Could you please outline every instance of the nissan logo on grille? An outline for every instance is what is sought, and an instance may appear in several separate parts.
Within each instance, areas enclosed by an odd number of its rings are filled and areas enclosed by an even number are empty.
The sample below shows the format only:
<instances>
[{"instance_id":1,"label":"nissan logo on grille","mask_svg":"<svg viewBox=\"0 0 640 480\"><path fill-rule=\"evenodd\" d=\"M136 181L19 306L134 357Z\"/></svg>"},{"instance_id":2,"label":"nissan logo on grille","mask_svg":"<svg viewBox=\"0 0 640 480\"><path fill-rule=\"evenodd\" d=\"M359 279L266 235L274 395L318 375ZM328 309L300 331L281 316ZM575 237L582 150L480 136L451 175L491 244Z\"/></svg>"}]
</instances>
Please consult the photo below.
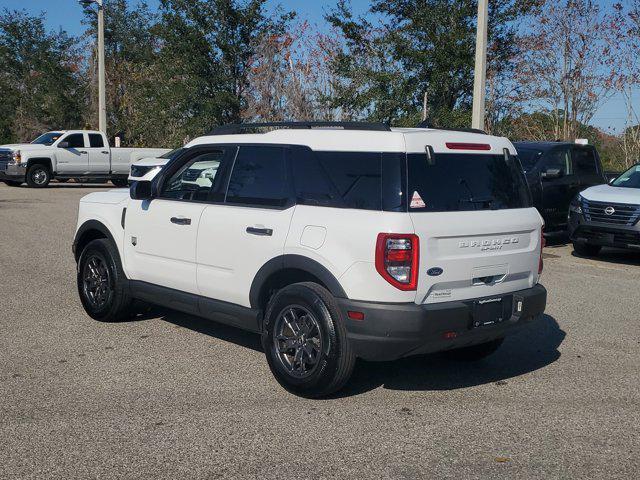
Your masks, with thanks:
<instances>
[{"instance_id":1,"label":"nissan logo on grille","mask_svg":"<svg viewBox=\"0 0 640 480\"><path fill-rule=\"evenodd\" d=\"M613 215L615 212L615 208L611 206L609 206L604 209L605 214L611 216L609 215Z\"/></svg>"}]
</instances>

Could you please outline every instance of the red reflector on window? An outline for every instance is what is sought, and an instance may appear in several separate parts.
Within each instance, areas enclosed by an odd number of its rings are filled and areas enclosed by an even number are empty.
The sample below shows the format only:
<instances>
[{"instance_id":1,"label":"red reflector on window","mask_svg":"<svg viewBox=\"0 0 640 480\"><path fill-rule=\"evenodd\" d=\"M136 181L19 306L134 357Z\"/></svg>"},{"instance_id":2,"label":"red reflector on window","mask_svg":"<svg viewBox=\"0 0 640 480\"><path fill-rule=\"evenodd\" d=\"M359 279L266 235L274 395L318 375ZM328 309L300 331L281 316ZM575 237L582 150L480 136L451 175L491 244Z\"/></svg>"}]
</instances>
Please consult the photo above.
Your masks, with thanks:
<instances>
[{"instance_id":1,"label":"red reflector on window","mask_svg":"<svg viewBox=\"0 0 640 480\"><path fill-rule=\"evenodd\" d=\"M364 314L363 312L352 311L348 311L348 317L351 319L360 321L364 320L365 315Z\"/></svg>"},{"instance_id":2,"label":"red reflector on window","mask_svg":"<svg viewBox=\"0 0 640 480\"><path fill-rule=\"evenodd\" d=\"M488 144L470 143L446 142L446 148L453 150L462 150L483 151L487 151L491 150L491 145Z\"/></svg>"}]
</instances>

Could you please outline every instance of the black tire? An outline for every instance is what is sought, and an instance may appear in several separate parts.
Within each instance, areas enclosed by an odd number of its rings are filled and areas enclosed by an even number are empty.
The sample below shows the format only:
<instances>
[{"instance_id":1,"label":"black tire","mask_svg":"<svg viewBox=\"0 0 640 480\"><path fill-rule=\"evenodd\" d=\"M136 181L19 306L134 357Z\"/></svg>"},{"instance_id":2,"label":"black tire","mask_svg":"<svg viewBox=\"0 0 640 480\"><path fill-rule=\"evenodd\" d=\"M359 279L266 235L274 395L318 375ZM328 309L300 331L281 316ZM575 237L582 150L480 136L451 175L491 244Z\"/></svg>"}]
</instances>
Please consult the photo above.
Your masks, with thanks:
<instances>
[{"instance_id":1,"label":"black tire","mask_svg":"<svg viewBox=\"0 0 640 480\"><path fill-rule=\"evenodd\" d=\"M49 169L46 165L37 163L30 166L27 171L26 176L26 182L29 187L34 188L42 188L47 187L51 180L51 173Z\"/></svg>"},{"instance_id":2,"label":"black tire","mask_svg":"<svg viewBox=\"0 0 640 480\"><path fill-rule=\"evenodd\" d=\"M497 351L504 341L503 337L498 339L484 343L467 347L442 352L446 357L457 360L466 361L476 361L484 359Z\"/></svg>"},{"instance_id":3,"label":"black tire","mask_svg":"<svg viewBox=\"0 0 640 480\"><path fill-rule=\"evenodd\" d=\"M4 182L7 186L12 187L17 187L21 186L23 182L18 181L14 181L6 180Z\"/></svg>"},{"instance_id":4,"label":"black tire","mask_svg":"<svg viewBox=\"0 0 640 480\"><path fill-rule=\"evenodd\" d=\"M602 248L601 246L578 242L573 242L573 246L574 250L577 254L581 256L590 257L597 256L600 252Z\"/></svg>"},{"instance_id":5,"label":"black tire","mask_svg":"<svg viewBox=\"0 0 640 480\"><path fill-rule=\"evenodd\" d=\"M112 184L118 188L128 187L128 181L127 179L123 179L117 178L119 179L111 179Z\"/></svg>"},{"instance_id":6,"label":"black tire","mask_svg":"<svg viewBox=\"0 0 640 480\"><path fill-rule=\"evenodd\" d=\"M88 315L97 321L110 322L120 321L128 318L131 314L132 299L128 294L126 286L127 280L122 268L119 254L116 247L107 239L97 239L89 243L83 250L78 261L77 272L77 288L83 306Z\"/></svg>"},{"instance_id":7,"label":"black tire","mask_svg":"<svg viewBox=\"0 0 640 480\"><path fill-rule=\"evenodd\" d=\"M337 391L345 385L352 373L355 362L355 356L348 340L345 325L336 301L326 289L314 283L306 282L289 285L278 291L270 301L265 314L262 343L270 369L278 382L287 390L296 395L308 398L316 398L326 396ZM292 322L287 322L288 309L295 309L298 314L297 318L308 328L298 329L300 336L295 337L294 329L288 327ZM291 335L284 334L283 326ZM285 336L288 340L276 340ZM288 318L296 318L295 313ZM307 350L312 350L314 354L309 354ZM296 363L297 357L301 360ZM310 364L311 368L305 369Z\"/></svg>"}]
</instances>

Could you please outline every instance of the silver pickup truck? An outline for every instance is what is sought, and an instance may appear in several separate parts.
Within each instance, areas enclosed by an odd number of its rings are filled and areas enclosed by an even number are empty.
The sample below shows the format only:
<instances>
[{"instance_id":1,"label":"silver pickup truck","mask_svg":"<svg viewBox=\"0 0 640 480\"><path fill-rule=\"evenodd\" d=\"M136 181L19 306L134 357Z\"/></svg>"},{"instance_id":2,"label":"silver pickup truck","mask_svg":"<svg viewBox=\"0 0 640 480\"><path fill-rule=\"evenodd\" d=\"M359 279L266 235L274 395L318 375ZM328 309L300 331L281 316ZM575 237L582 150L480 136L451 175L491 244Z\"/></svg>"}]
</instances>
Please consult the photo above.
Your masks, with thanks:
<instances>
[{"instance_id":1,"label":"silver pickup truck","mask_svg":"<svg viewBox=\"0 0 640 480\"><path fill-rule=\"evenodd\" d=\"M37 188L46 187L53 178L63 182L70 179L95 179L110 180L117 186L126 186L131 164L141 158L159 156L169 151L169 149L153 148L110 148L106 135L98 131L84 130L61 130L44 133L30 143L5 145L0 145L0 180L11 186L18 186L26 182L29 187Z\"/></svg>"}]
</instances>

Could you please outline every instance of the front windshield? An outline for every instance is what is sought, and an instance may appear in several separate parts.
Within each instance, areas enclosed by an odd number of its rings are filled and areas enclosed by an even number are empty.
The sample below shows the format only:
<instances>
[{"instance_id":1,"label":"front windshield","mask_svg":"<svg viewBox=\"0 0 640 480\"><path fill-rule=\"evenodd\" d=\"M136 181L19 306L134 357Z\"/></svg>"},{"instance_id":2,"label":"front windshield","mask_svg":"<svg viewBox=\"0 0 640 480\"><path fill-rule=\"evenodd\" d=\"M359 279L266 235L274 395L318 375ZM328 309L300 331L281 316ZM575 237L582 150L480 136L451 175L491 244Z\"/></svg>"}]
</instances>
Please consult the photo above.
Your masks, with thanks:
<instances>
[{"instance_id":1,"label":"front windshield","mask_svg":"<svg viewBox=\"0 0 640 480\"><path fill-rule=\"evenodd\" d=\"M521 164L524 170L527 171L534 167L538 161L542 156L544 152L541 150L530 148L522 148L524 147L516 147Z\"/></svg>"},{"instance_id":2,"label":"front windshield","mask_svg":"<svg viewBox=\"0 0 640 480\"><path fill-rule=\"evenodd\" d=\"M33 144L39 144L49 146L51 145L61 137L63 133L61 132L48 132L41 135L31 142Z\"/></svg>"},{"instance_id":3,"label":"front windshield","mask_svg":"<svg viewBox=\"0 0 640 480\"><path fill-rule=\"evenodd\" d=\"M611 185L616 187L635 188L640 188L640 165L636 165L621 175L612 182Z\"/></svg>"},{"instance_id":4,"label":"front windshield","mask_svg":"<svg viewBox=\"0 0 640 480\"><path fill-rule=\"evenodd\" d=\"M177 148L168 152L164 154L157 158L166 159L172 159L180 153L184 148L180 147L182 148Z\"/></svg>"}]
</instances>

